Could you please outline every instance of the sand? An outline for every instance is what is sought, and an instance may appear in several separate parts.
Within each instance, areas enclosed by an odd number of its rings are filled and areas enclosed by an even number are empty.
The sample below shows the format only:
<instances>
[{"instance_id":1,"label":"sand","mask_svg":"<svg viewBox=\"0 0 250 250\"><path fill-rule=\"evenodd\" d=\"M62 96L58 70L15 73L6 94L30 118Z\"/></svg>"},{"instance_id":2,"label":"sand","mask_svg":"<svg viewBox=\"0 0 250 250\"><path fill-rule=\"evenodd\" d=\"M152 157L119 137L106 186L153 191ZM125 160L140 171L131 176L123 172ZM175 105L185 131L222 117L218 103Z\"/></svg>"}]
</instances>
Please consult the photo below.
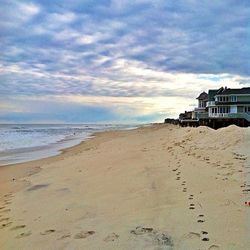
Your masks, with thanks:
<instances>
[{"instance_id":1,"label":"sand","mask_svg":"<svg viewBox=\"0 0 250 250\"><path fill-rule=\"evenodd\" d=\"M244 201L250 200L248 189L250 188L249 174L250 168L249 156L250 130L232 126L217 130L204 127L194 128L182 128L172 125L156 125L129 131L117 131L100 133L94 138L75 147L65 150L61 155L41 160L4 167L0 167L0 249L85 249L89 250L110 249L119 250L146 249L181 249L186 250L223 249L227 250L240 249L249 249L250 206L245 206Z\"/></svg>"}]
</instances>

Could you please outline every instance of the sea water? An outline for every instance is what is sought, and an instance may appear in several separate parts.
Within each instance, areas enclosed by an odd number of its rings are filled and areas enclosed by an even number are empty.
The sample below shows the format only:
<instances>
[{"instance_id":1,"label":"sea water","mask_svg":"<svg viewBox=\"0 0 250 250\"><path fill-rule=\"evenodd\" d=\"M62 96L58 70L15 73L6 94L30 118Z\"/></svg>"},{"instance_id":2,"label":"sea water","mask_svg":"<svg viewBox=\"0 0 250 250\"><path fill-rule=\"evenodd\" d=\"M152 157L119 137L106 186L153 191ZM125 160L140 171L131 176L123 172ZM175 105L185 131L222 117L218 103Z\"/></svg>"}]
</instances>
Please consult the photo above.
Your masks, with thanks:
<instances>
[{"instance_id":1,"label":"sea water","mask_svg":"<svg viewBox=\"0 0 250 250\"><path fill-rule=\"evenodd\" d=\"M93 133L113 130L132 129L138 127L137 125L90 124L43 124L26 124L12 125L0 124L0 166L5 165L39 159L59 154L61 150L78 144L82 141L92 137Z\"/></svg>"}]
</instances>

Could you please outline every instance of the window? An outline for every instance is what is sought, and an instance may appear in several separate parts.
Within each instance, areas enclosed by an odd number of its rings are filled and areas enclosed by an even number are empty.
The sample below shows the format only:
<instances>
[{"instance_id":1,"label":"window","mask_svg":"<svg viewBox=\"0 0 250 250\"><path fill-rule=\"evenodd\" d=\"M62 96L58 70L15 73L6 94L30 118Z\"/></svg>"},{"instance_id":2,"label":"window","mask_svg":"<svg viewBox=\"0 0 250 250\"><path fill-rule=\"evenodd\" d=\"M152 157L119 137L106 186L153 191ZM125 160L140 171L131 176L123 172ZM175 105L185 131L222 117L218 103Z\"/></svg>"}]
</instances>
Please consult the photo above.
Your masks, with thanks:
<instances>
[{"instance_id":1,"label":"window","mask_svg":"<svg viewBox=\"0 0 250 250\"><path fill-rule=\"evenodd\" d=\"M237 102L237 96L231 96L231 102Z\"/></svg>"},{"instance_id":2,"label":"window","mask_svg":"<svg viewBox=\"0 0 250 250\"><path fill-rule=\"evenodd\" d=\"M230 113L230 108L228 107L219 107L218 112L219 113ZM217 111L217 110L216 109L216 111Z\"/></svg>"},{"instance_id":3,"label":"window","mask_svg":"<svg viewBox=\"0 0 250 250\"><path fill-rule=\"evenodd\" d=\"M245 106L245 109L244 110L246 113L250 113L250 106Z\"/></svg>"}]
</instances>

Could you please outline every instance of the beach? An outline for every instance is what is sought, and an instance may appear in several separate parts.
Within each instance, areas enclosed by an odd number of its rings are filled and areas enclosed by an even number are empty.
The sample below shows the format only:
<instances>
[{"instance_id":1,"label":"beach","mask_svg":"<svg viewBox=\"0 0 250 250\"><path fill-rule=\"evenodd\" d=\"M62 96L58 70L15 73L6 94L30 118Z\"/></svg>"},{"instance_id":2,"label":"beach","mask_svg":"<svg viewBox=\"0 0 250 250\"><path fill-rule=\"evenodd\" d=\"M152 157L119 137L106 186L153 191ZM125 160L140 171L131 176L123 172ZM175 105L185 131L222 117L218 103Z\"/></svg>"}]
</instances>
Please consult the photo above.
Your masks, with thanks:
<instances>
[{"instance_id":1,"label":"beach","mask_svg":"<svg viewBox=\"0 0 250 250\"><path fill-rule=\"evenodd\" d=\"M249 144L250 140L250 129L231 126L217 130L206 127L190 128L182 128L174 125L156 124L151 126L130 130L95 133L95 137L63 151L60 155L30 162L0 167L0 249L18 249L22 250L39 249L67 249L106 250L157 249L208 250L221 249L226 250L249 249L250 215L250 207L243 203L250 200L250 160Z\"/></svg>"}]
</instances>

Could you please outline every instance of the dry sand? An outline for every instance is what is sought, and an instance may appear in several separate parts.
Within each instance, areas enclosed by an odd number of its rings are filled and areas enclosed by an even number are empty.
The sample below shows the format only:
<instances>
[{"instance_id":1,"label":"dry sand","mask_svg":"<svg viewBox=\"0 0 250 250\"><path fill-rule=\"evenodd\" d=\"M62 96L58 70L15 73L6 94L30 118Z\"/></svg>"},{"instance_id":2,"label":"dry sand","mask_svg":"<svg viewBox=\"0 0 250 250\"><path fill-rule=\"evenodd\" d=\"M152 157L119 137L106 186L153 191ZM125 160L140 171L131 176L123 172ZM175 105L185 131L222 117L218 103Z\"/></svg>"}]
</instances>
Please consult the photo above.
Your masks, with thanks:
<instances>
[{"instance_id":1,"label":"dry sand","mask_svg":"<svg viewBox=\"0 0 250 250\"><path fill-rule=\"evenodd\" d=\"M215 131L206 127L192 128L181 128L171 125L153 125L155 126L128 131L110 132L100 133L93 139L65 151L62 155L28 163L4 167L0 167L0 249L38 249L47 250L54 249L118 250L147 249L180 249L187 250L222 249L226 250L241 249L250 249L249 229L250 207L244 205L244 200L250 200L249 191L249 179L250 163L247 157L250 140L250 130L232 126Z\"/></svg>"}]
</instances>

